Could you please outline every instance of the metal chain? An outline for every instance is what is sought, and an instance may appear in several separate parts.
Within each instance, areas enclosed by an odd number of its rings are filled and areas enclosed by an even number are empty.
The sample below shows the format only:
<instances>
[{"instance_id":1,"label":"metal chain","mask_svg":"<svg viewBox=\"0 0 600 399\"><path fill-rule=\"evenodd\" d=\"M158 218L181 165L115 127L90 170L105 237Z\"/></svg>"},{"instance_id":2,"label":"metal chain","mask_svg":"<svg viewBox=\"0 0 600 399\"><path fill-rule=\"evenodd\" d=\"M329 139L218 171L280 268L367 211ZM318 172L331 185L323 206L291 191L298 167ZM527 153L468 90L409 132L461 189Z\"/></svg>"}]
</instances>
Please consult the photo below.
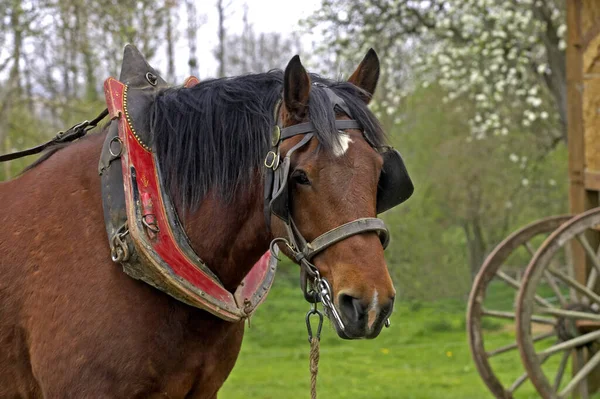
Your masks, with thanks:
<instances>
[{"instance_id":1,"label":"metal chain","mask_svg":"<svg viewBox=\"0 0 600 399\"><path fill-rule=\"evenodd\" d=\"M125 239L125 238L129 233L127 222L125 222L117 231L111 238L111 257L114 262L125 262L129 259L130 255L129 247Z\"/></svg>"}]
</instances>

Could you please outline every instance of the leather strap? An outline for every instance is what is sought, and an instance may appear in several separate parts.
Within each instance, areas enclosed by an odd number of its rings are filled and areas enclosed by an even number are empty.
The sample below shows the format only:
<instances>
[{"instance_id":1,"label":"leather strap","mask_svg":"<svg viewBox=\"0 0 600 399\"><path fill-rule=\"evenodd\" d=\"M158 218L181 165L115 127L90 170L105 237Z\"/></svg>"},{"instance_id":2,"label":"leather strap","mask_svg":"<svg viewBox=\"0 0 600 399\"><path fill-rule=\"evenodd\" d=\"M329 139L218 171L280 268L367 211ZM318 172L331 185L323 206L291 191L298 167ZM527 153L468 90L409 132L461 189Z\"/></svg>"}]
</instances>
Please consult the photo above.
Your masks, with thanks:
<instances>
[{"instance_id":1,"label":"leather strap","mask_svg":"<svg viewBox=\"0 0 600 399\"><path fill-rule=\"evenodd\" d=\"M325 87L325 91L327 94L329 98L331 103L334 107L334 108L339 107L348 117L352 118L352 115L349 109L349 108L343 99L337 95L334 91L329 88Z\"/></svg>"},{"instance_id":2,"label":"leather strap","mask_svg":"<svg viewBox=\"0 0 600 399\"><path fill-rule=\"evenodd\" d=\"M305 245L304 253L307 259L310 260L319 253L331 246L351 236L368 232L376 232L380 238L384 250L389 242L389 232L381 219L373 218L360 218L337 227L321 235Z\"/></svg>"},{"instance_id":3,"label":"leather strap","mask_svg":"<svg viewBox=\"0 0 600 399\"><path fill-rule=\"evenodd\" d=\"M312 122L306 122L299 124L295 125L285 128L281 130L281 141L297 135L302 134L308 133L316 131L316 129ZM338 130L353 129L361 129L361 127L356 120L335 120L335 126Z\"/></svg>"}]
</instances>

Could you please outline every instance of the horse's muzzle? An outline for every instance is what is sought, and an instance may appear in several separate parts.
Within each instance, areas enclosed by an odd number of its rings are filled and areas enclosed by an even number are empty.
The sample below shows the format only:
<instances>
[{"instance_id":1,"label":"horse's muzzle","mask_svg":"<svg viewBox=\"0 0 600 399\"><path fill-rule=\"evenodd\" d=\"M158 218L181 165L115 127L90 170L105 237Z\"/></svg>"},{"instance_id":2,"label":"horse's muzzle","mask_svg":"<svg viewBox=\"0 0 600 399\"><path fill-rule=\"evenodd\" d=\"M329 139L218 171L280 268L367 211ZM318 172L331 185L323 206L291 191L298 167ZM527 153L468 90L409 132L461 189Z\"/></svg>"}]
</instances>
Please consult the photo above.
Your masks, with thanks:
<instances>
[{"instance_id":1,"label":"horse's muzzle","mask_svg":"<svg viewBox=\"0 0 600 399\"><path fill-rule=\"evenodd\" d=\"M365 304L363 300L341 293L338 297L338 309L344 325L343 331L334 321L335 330L342 339L372 339L377 337L393 311L394 298L389 299L386 303L380 305L376 303Z\"/></svg>"}]
</instances>

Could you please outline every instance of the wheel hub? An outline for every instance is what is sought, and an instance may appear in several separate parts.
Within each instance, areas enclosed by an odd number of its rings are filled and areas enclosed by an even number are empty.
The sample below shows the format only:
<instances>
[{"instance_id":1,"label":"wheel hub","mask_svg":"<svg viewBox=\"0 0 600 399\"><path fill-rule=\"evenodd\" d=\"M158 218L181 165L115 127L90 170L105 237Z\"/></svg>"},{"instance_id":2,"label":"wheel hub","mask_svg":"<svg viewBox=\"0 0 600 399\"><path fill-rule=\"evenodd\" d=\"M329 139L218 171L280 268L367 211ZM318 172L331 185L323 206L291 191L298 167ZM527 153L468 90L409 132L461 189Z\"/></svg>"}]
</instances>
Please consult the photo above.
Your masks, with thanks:
<instances>
[{"instance_id":1,"label":"wheel hub","mask_svg":"<svg viewBox=\"0 0 600 399\"><path fill-rule=\"evenodd\" d=\"M556 327L555 325L555 330L560 341L567 341L577 337L585 333L577 324L575 319L564 317L558 317ZM598 311L589 305L580 303L571 303L563 307L564 310L598 314ZM593 344L593 342L589 342L578 347L588 347Z\"/></svg>"}]
</instances>

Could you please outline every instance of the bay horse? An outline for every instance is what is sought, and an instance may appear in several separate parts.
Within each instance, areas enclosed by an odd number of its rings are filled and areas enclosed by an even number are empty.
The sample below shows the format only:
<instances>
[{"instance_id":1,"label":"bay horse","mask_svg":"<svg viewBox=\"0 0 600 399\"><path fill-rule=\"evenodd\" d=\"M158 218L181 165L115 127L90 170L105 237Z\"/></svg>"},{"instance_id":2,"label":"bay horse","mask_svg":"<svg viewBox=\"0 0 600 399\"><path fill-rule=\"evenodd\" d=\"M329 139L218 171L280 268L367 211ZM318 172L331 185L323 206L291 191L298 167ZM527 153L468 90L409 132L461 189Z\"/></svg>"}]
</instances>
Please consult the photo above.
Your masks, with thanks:
<instances>
[{"instance_id":1,"label":"bay horse","mask_svg":"<svg viewBox=\"0 0 600 399\"><path fill-rule=\"evenodd\" d=\"M0 398L214 398L235 364L244 334L244 321L226 321L209 312L184 303L125 273L111 261L111 250L107 244L97 164L107 132L108 128L54 149L12 181L0 183L0 340ZM265 155L269 150L272 127L278 120L284 128L310 123L312 134L299 133L280 143L280 156L290 154L284 190L295 228L308 242L357 218L375 218L382 195L378 186L386 158L377 149L385 147L384 132L367 106L375 90L379 74L379 59L371 49L348 81L333 81L306 72L297 56L281 71L204 81L192 87L162 89L152 103L153 148L163 173L162 181L174 203L190 244L228 291L233 292L275 238L286 236L288 226L278 217L264 219ZM358 231L332 242L312 259L316 272L330 284L331 302L340 321L333 323L340 336L348 339L377 337L392 311L395 291L386 266L381 237L374 231ZM300 263L307 261L286 242L277 242L282 250ZM341 132L337 124L351 114L356 123ZM342 110L333 103L342 98ZM283 92L282 106L276 107Z\"/></svg>"}]
</instances>

